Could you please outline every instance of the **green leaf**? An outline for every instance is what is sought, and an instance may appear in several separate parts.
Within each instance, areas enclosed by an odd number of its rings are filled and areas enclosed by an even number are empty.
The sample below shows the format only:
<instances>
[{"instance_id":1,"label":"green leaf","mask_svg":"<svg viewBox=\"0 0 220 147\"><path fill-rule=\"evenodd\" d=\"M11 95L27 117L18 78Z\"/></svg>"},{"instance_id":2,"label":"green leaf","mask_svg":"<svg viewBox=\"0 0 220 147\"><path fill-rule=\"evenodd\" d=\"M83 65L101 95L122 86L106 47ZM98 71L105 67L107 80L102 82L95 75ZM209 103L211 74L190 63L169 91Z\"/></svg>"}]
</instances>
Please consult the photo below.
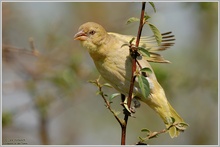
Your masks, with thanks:
<instances>
[{"instance_id":1,"label":"green leaf","mask_svg":"<svg viewBox=\"0 0 220 147\"><path fill-rule=\"evenodd\" d=\"M140 132L145 132L150 133L151 131L145 128L144 128L140 130L142 131Z\"/></svg>"},{"instance_id":2,"label":"green leaf","mask_svg":"<svg viewBox=\"0 0 220 147\"><path fill-rule=\"evenodd\" d=\"M125 46L128 46L129 48L129 44L123 44L121 47L121 48Z\"/></svg>"},{"instance_id":3,"label":"green leaf","mask_svg":"<svg viewBox=\"0 0 220 147\"><path fill-rule=\"evenodd\" d=\"M190 126L187 124L182 122L180 123L179 123L175 125L177 129L181 130L179 131L183 131L187 128L186 127Z\"/></svg>"},{"instance_id":4,"label":"green leaf","mask_svg":"<svg viewBox=\"0 0 220 147\"><path fill-rule=\"evenodd\" d=\"M153 2L149 2L149 3L153 8L155 13L156 13L156 9L154 3Z\"/></svg>"},{"instance_id":5,"label":"green leaf","mask_svg":"<svg viewBox=\"0 0 220 147\"><path fill-rule=\"evenodd\" d=\"M189 125L189 124L182 122L178 124L184 126L188 127Z\"/></svg>"},{"instance_id":6,"label":"green leaf","mask_svg":"<svg viewBox=\"0 0 220 147\"><path fill-rule=\"evenodd\" d=\"M150 18L151 18L149 15L145 14L144 17L144 21L146 21Z\"/></svg>"},{"instance_id":7,"label":"green leaf","mask_svg":"<svg viewBox=\"0 0 220 147\"><path fill-rule=\"evenodd\" d=\"M139 71L143 72L152 73L152 70L150 68L144 67L146 68L143 68Z\"/></svg>"},{"instance_id":8,"label":"green leaf","mask_svg":"<svg viewBox=\"0 0 220 147\"><path fill-rule=\"evenodd\" d=\"M133 44L132 43L135 39L135 37L133 37L129 42L129 44Z\"/></svg>"},{"instance_id":9,"label":"green leaf","mask_svg":"<svg viewBox=\"0 0 220 147\"><path fill-rule=\"evenodd\" d=\"M140 142L144 142L145 140L145 139L139 136Z\"/></svg>"},{"instance_id":10,"label":"green leaf","mask_svg":"<svg viewBox=\"0 0 220 147\"><path fill-rule=\"evenodd\" d=\"M103 92L98 90L96 93L96 95L102 95L103 93Z\"/></svg>"},{"instance_id":11,"label":"green leaf","mask_svg":"<svg viewBox=\"0 0 220 147\"><path fill-rule=\"evenodd\" d=\"M149 25L151 29L154 34L156 40L158 44L159 45L160 45L162 40L162 36L160 32L153 24L149 23L147 24Z\"/></svg>"},{"instance_id":12,"label":"green leaf","mask_svg":"<svg viewBox=\"0 0 220 147\"><path fill-rule=\"evenodd\" d=\"M136 21L139 21L139 18L133 17L132 17L128 19L126 23L127 24L129 24Z\"/></svg>"},{"instance_id":13,"label":"green leaf","mask_svg":"<svg viewBox=\"0 0 220 147\"><path fill-rule=\"evenodd\" d=\"M166 117L167 124L172 125L175 123L175 118L171 117Z\"/></svg>"},{"instance_id":14,"label":"green leaf","mask_svg":"<svg viewBox=\"0 0 220 147\"><path fill-rule=\"evenodd\" d=\"M146 79L147 78L142 75L138 75L138 82L142 93L145 98L147 99L147 98L150 93L150 89L148 80Z\"/></svg>"},{"instance_id":15,"label":"green leaf","mask_svg":"<svg viewBox=\"0 0 220 147\"><path fill-rule=\"evenodd\" d=\"M149 57L150 57L150 53L147 51L148 50L142 47L138 47L139 52L144 56Z\"/></svg>"},{"instance_id":16,"label":"green leaf","mask_svg":"<svg viewBox=\"0 0 220 147\"><path fill-rule=\"evenodd\" d=\"M171 117L172 121L172 125L175 121L175 118Z\"/></svg>"},{"instance_id":17,"label":"green leaf","mask_svg":"<svg viewBox=\"0 0 220 147\"><path fill-rule=\"evenodd\" d=\"M94 84L96 87L97 85L97 81L93 80L89 80L88 82Z\"/></svg>"},{"instance_id":18,"label":"green leaf","mask_svg":"<svg viewBox=\"0 0 220 147\"><path fill-rule=\"evenodd\" d=\"M113 88L112 85L108 84L110 83L106 83L102 85L108 87L110 88Z\"/></svg>"},{"instance_id":19,"label":"green leaf","mask_svg":"<svg viewBox=\"0 0 220 147\"><path fill-rule=\"evenodd\" d=\"M109 101L111 101L116 97L120 95L120 93L115 93L111 95L109 99Z\"/></svg>"},{"instance_id":20,"label":"green leaf","mask_svg":"<svg viewBox=\"0 0 220 147\"><path fill-rule=\"evenodd\" d=\"M96 83L96 81L94 80L90 80L86 82L92 83Z\"/></svg>"}]
</instances>

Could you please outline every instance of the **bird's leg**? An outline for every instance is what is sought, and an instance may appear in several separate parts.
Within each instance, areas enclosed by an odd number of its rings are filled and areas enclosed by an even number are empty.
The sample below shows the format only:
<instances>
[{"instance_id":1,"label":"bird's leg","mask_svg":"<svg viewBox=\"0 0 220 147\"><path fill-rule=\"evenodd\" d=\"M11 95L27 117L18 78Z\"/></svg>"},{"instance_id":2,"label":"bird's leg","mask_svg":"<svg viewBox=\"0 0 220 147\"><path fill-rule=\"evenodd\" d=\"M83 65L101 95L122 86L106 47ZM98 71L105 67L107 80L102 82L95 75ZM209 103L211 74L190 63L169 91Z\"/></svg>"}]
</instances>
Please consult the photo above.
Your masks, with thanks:
<instances>
[{"instance_id":1,"label":"bird's leg","mask_svg":"<svg viewBox=\"0 0 220 147\"><path fill-rule=\"evenodd\" d=\"M124 108L123 112L124 110L124 115L125 113L130 116L131 116L132 111L128 108L127 101L127 97L124 97L122 100L121 104Z\"/></svg>"},{"instance_id":2,"label":"bird's leg","mask_svg":"<svg viewBox=\"0 0 220 147\"><path fill-rule=\"evenodd\" d=\"M128 108L127 101L127 96L124 100L123 98L121 104L124 108L124 111L123 109L124 114L126 114L130 116L134 117L134 113L137 111L135 109L140 107L141 104L140 103L135 97L133 98L132 99L132 100L134 104L135 105L129 108L131 109Z\"/></svg>"}]
</instances>

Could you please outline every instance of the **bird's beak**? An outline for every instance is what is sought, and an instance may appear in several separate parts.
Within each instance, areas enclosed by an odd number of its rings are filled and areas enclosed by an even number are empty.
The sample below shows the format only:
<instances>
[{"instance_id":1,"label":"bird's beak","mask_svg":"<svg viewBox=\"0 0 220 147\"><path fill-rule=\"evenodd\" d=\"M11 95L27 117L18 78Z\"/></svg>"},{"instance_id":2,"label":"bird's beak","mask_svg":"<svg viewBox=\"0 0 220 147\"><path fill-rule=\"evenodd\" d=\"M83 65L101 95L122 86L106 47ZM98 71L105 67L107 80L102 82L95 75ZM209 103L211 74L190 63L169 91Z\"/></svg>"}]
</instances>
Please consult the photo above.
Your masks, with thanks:
<instances>
[{"instance_id":1,"label":"bird's beak","mask_svg":"<svg viewBox=\"0 0 220 147\"><path fill-rule=\"evenodd\" d=\"M74 40L78 40L83 41L87 40L87 34L82 30L80 31L74 35Z\"/></svg>"}]
</instances>

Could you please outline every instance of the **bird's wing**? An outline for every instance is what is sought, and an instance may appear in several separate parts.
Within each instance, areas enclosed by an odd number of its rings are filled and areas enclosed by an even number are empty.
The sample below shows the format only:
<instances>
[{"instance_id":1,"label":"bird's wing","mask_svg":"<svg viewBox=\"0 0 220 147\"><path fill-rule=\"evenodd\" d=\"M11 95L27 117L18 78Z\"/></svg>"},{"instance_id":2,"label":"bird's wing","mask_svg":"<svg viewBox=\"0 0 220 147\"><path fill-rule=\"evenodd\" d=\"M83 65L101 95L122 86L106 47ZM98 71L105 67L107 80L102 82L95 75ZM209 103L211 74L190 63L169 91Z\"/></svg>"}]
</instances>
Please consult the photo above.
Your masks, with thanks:
<instances>
[{"instance_id":1,"label":"bird's wing","mask_svg":"<svg viewBox=\"0 0 220 147\"><path fill-rule=\"evenodd\" d=\"M150 54L150 57L146 57L146 60L150 62L163 63L170 63L169 61L164 59L160 54L159 54L155 52L162 51L163 51L174 45L174 41L175 41L174 35L172 35L172 32L161 33L162 37L162 41L160 45L159 46L156 40L154 35L150 36L147 36L141 37L140 44L140 46L146 48ZM109 34L123 41L128 43L134 36L128 35L123 35L116 33L109 32L108 34Z\"/></svg>"},{"instance_id":2,"label":"bird's wing","mask_svg":"<svg viewBox=\"0 0 220 147\"><path fill-rule=\"evenodd\" d=\"M150 53L150 57L146 57L147 61L151 62L162 63L170 63L169 61L164 59L163 56L155 52L162 51L163 51L169 48L174 45L174 41L175 41L174 35L172 35L172 32L167 32L165 33L160 34L162 35L162 40L160 45L157 44L159 43L157 43L154 35L151 36L141 37L140 44L141 47L147 48L149 53Z\"/></svg>"}]
</instances>

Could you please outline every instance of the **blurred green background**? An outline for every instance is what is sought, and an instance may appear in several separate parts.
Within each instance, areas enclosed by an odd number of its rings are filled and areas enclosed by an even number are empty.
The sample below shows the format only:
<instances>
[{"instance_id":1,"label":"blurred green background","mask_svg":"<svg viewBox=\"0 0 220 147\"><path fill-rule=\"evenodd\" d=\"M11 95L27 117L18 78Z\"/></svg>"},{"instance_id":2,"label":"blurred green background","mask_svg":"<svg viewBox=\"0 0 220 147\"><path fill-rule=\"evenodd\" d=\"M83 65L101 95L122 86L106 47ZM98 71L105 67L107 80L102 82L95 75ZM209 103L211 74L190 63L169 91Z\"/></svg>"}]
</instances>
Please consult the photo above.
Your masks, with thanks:
<instances>
[{"instance_id":1,"label":"blurred green background","mask_svg":"<svg viewBox=\"0 0 220 147\"><path fill-rule=\"evenodd\" d=\"M105 107L102 98L96 95L97 88L87 81L96 79L99 75L87 51L83 49L78 41L74 41L73 37L80 25L88 21L94 21L105 27L107 31L133 35L137 35L138 23L125 24L128 18L140 16L141 3L127 2L99 2L2 2L2 127L2 144L23 144L36 145L40 144L63 145L115 145L120 144L120 126L112 115ZM189 125L188 129L177 138L171 139L168 134L162 134L158 138L150 140L146 143L153 145L218 145L218 19L218 2L154 2L158 13L154 13L152 7L147 3L146 12L152 17L149 21L153 23L161 32L172 31L176 39L176 44L170 49L161 53L166 59L170 60L173 64L152 64L158 78L166 93L168 100ZM144 137L144 134L139 131L143 128L147 128L153 131L158 131L164 128L162 120L147 105L143 104L135 114L136 118L129 118L127 134L127 144L135 144L140 136ZM113 104L114 110L121 111L120 98L114 100ZM143 30L143 35L153 35L147 28ZM114 90L107 90L108 94L114 93Z\"/></svg>"}]
</instances>

